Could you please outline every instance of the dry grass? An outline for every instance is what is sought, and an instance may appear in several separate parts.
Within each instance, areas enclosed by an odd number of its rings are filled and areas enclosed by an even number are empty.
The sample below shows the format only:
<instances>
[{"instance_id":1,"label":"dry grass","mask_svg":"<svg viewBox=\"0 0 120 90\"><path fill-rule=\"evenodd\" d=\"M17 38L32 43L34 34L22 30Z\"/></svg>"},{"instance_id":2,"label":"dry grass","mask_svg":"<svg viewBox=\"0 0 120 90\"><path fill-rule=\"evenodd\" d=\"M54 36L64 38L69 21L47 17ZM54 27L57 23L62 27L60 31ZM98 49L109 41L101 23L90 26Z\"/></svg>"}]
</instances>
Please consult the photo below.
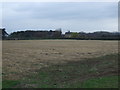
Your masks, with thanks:
<instances>
[{"instance_id":1,"label":"dry grass","mask_svg":"<svg viewBox=\"0 0 120 90\"><path fill-rule=\"evenodd\" d=\"M118 41L106 41L98 40L100 41L94 40L21 40L15 41L9 40L11 41L3 41L3 50L2 54L3 59L2 64L3 62L3 79L12 80L18 79L25 76L29 75L31 73L36 73L40 68L44 66L44 67L50 64L64 63L68 61L73 61L82 60L85 58L89 58L96 57L100 56L114 53L118 53Z\"/></svg>"}]
</instances>

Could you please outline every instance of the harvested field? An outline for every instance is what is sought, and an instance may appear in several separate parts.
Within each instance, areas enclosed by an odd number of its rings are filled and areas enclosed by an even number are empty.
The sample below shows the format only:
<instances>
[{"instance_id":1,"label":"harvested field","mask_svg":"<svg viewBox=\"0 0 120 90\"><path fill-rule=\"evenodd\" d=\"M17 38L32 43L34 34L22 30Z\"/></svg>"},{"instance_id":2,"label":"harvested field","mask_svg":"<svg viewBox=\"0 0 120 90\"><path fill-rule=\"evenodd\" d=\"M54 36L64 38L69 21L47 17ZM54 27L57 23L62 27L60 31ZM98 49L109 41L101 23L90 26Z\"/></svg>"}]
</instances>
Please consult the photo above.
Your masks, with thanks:
<instances>
[{"instance_id":1,"label":"harvested field","mask_svg":"<svg viewBox=\"0 0 120 90\"><path fill-rule=\"evenodd\" d=\"M3 44L3 50L2 55L3 61L2 59L3 69L3 79L10 80L15 80L25 77L31 73L36 73L37 71L38 70L43 67L47 67L49 65L47 64L52 64L65 63L69 61L73 61L84 60L82 59L97 57L109 54L118 53L118 41L111 41L93 40L13 40L7 41L7 40L2 42Z\"/></svg>"}]
</instances>

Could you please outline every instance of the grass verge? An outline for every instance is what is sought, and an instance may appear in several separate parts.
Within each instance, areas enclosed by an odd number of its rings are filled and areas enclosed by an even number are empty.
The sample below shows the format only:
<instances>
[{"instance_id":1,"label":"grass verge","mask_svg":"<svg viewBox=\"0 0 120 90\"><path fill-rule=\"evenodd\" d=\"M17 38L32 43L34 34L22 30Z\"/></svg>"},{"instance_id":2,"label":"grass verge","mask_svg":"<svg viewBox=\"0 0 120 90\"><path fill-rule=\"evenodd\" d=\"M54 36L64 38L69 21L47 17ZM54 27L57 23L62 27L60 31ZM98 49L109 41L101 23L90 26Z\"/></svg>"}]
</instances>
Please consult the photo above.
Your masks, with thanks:
<instances>
[{"instance_id":1,"label":"grass verge","mask_svg":"<svg viewBox=\"0 0 120 90\"><path fill-rule=\"evenodd\" d=\"M2 81L2 88L11 88L16 85L20 84L20 81L9 80L6 80Z\"/></svg>"},{"instance_id":2,"label":"grass verge","mask_svg":"<svg viewBox=\"0 0 120 90\"><path fill-rule=\"evenodd\" d=\"M118 88L118 76L104 76L106 77L102 77L90 79L85 81L81 83L82 82L77 82L67 86L68 87L81 88ZM119 76L119 78L120 78L120 77Z\"/></svg>"}]
</instances>

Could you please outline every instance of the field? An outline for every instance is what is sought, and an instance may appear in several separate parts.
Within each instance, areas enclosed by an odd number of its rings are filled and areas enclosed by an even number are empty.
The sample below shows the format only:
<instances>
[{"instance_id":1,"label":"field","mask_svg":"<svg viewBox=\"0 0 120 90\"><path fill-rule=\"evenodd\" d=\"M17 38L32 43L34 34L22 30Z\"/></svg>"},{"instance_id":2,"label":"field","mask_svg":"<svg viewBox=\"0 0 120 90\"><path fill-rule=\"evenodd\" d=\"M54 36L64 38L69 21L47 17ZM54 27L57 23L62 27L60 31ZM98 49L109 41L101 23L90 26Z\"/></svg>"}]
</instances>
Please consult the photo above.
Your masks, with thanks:
<instances>
[{"instance_id":1,"label":"field","mask_svg":"<svg viewBox=\"0 0 120 90\"><path fill-rule=\"evenodd\" d=\"M116 76L115 77L117 70L117 65L118 41L114 41L90 40L10 40L8 41L6 40L2 42L3 47L2 54L2 59L3 57L2 64L3 85L4 88L8 87L61 87L70 87L72 83L73 86L74 87L84 87L84 85L82 86L77 84L82 82L79 81L84 81L89 79L89 77L91 77L95 78L99 76L100 77L104 80L109 81L108 77L103 77L106 76L112 77L110 80L113 79L113 82L115 82L113 86L117 87ZM49 82L53 80L53 83L49 83ZM72 82L73 83L67 81L70 81L72 78ZM91 81L85 81L88 83ZM62 82L64 83L62 84L58 84ZM61 76L65 77L67 78L61 78L63 77ZM78 77L81 76L82 78ZM103 71L106 70L106 72ZM55 76L53 74L54 72ZM112 86L111 83L110 86ZM98 87L100 87L99 84ZM37 78L36 80L34 79Z\"/></svg>"}]
</instances>

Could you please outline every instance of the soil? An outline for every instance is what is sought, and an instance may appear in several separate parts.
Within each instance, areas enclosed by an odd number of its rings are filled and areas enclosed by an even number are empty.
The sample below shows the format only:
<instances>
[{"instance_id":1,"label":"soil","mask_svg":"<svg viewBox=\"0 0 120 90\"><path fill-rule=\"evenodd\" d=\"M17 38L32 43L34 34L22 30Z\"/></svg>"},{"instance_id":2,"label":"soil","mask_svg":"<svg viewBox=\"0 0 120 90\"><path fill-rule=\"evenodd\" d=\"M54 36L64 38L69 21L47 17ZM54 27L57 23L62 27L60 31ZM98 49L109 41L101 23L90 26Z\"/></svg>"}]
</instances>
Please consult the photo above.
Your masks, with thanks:
<instances>
[{"instance_id":1,"label":"soil","mask_svg":"<svg viewBox=\"0 0 120 90\"><path fill-rule=\"evenodd\" d=\"M3 78L9 80L13 80L18 79L24 76L29 75L32 71L32 73L36 73L36 70L38 70L43 67L48 67L48 64L52 64L65 63L71 61L77 61L82 60L86 58L90 58L97 57L109 54L118 53L118 41L111 41L93 40L8 40L2 42L2 66Z\"/></svg>"}]
</instances>

